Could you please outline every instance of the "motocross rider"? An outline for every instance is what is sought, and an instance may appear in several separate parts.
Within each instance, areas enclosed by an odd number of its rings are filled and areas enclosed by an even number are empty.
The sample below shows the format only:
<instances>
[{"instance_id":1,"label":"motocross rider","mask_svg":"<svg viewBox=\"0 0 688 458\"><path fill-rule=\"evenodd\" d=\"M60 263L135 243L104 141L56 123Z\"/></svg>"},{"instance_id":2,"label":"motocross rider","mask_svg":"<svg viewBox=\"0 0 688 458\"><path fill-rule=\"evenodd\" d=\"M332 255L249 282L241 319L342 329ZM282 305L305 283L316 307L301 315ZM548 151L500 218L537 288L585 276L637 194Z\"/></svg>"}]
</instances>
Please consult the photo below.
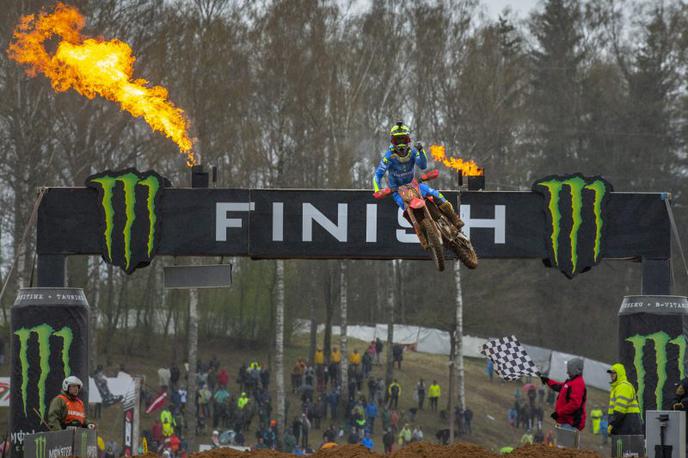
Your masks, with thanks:
<instances>
[{"instance_id":1,"label":"motocross rider","mask_svg":"<svg viewBox=\"0 0 688 458\"><path fill-rule=\"evenodd\" d=\"M391 144L376 169L373 179L374 191L378 192L382 186L381 182L385 174L388 173L388 183L393 192L393 199L404 212L404 217L408 220L403 200L397 191L398 187L410 183L414 178L416 164L422 171L427 168L427 156L422 144L418 142L412 147L409 127L401 121L395 124L390 130ZM421 183L419 187L423 197L430 195L434 197L435 202L444 215L459 229L465 225L453 208L452 204L438 191L432 188L425 183Z\"/></svg>"}]
</instances>

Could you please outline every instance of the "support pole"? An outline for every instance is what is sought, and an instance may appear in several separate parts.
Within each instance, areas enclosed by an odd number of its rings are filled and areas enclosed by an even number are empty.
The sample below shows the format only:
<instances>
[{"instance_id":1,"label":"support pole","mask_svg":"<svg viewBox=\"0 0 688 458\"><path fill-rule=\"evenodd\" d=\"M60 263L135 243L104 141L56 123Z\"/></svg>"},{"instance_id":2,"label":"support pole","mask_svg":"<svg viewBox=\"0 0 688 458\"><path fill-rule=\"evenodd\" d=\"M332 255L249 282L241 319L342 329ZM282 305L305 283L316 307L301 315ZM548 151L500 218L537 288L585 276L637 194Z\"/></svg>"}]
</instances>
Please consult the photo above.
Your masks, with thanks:
<instances>
[{"instance_id":1,"label":"support pole","mask_svg":"<svg viewBox=\"0 0 688 458\"><path fill-rule=\"evenodd\" d=\"M37 287L66 287L66 256L62 255L37 255Z\"/></svg>"},{"instance_id":2,"label":"support pole","mask_svg":"<svg viewBox=\"0 0 688 458\"><path fill-rule=\"evenodd\" d=\"M641 295L672 295L672 284L671 263L671 259L654 259L642 257L642 274Z\"/></svg>"},{"instance_id":3,"label":"support pole","mask_svg":"<svg viewBox=\"0 0 688 458\"><path fill-rule=\"evenodd\" d=\"M284 282L284 260L276 260L276 266L275 329L275 377L277 406L276 413L279 429L282 433L286 427L285 408L284 364L284 305L285 301Z\"/></svg>"},{"instance_id":4,"label":"support pole","mask_svg":"<svg viewBox=\"0 0 688 458\"><path fill-rule=\"evenodd\" d=\"M387 305L388 327L387 338L386 369L385 376L386 388L390 385L393 379L393 350L394 328L395 294L394 296L394 284L396 261L392 261L388 263L389 271L387 277L388 281L387 298Z\"/></svg>"},{"instance_id":5,"label":"support pole","mask_svg":"<svg viewBox=\"0 0 688 458\"><path fill-rule=\"evenodd\" d=\"M198 289L192 287L189 291L189 312L188 335L188 366L187 405L185 415L186 430L185 433L189 451L194 452L196 445L196 409L197 377L196 373L197 369L198 327Z\"/></svg>"},{"instance_id":6,"label":"support pole","mask_svg":"<svg viewBox=\"0 0 688 458\"><path fill-rule=\"evenodd\" d=\"M140 454L138 453L140 442L140 414L141 386L144 379L140 376L133 377L135 385L134 403L133 410L133 416L132 447L132 455L134 456Z\"/></svg>"},{"instance_id":7,"label":"support pole","mask_svg":"<svg viewBox=\"0 0 688 458\"><path fill-rule=\"evenodd\" d=\"M341 315L340 320L340 336L341 362L340 366L341 372L341 387L342 393L346 393L346 397L341 399L346 399L345 405L348 405L348 339L347 332L348 310L348 300L347 291L348 287L347 266L346 261L340 261L340 309Z\"/></svg>"},{"instance_id":8,"label":"support pole","mask_svg":"<svg viewBox=\"0 0 688 458\"><path fill-rule=\"evenodd\" d=\"M453 381L456 380L457 402L458 411L462 413L465 409L465 389L463 347L463 303L460 265L460 261L456 260L454 264L454 272L456 288L455 305L456 303L455 326L453 337L454 358L450 365L450 398L449 402L450 436L450 442L454 441L454 417L453 394ZM459 429L463 423L462 418L459 418Z\"/></svg>"}]
</instances>

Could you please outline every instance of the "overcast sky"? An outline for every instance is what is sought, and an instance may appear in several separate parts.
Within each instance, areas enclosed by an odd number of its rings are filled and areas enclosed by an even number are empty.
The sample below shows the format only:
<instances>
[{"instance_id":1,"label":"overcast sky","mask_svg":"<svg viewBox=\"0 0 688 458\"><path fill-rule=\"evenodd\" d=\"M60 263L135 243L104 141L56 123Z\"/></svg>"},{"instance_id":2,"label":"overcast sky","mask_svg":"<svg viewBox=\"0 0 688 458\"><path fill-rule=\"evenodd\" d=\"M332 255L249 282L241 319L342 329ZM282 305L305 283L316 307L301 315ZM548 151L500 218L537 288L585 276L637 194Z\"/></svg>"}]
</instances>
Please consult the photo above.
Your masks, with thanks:
<instances>
[{"instance_id":1,"label":"overcast sky","mask_svg":"<svg viewBox=\"0 0 688 458\"><path fill-rule=\"evenodd\" d=\"M497 18L499 14L505 7L510 6L514 13L520 18L525 18L532 9L538 6L539 0L482 0L481 3L487 7L488 15L492 18Z\"/></svg>"}]
</instances>

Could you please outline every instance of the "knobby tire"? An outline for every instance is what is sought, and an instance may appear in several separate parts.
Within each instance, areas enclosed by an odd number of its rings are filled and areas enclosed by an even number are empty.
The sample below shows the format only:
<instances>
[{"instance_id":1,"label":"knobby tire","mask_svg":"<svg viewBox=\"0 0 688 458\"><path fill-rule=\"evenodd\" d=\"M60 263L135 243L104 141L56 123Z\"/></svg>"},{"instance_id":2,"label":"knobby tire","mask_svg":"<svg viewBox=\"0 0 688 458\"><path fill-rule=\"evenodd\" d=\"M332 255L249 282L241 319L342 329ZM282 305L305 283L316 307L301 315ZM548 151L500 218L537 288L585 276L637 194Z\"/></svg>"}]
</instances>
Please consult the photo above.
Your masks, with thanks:
<instances>
[{"instance_id":1,"label":"knobby tire","mask_svg":"<svg viewBox=\"0 0 688 458\"><path fill-rule=\"evenodd\" d=\"M440 234L433 221L427 218L422 221L422 226L427 238L430 252L436 267L440 272L445 270L444 256L444 252Z\"/></svg>"},{"instance_id":2,"label":"knobby tire","mask_svg":"<svg viewBox=\"0 0 688 458\"><path fill-rule=\"evenodd\" d=\"M478 265L479 261L476 253L470 241L461 237L457 237L451 245L453 250L461 262L469 269L476 269Z\"/></svg>"}]
</instances>

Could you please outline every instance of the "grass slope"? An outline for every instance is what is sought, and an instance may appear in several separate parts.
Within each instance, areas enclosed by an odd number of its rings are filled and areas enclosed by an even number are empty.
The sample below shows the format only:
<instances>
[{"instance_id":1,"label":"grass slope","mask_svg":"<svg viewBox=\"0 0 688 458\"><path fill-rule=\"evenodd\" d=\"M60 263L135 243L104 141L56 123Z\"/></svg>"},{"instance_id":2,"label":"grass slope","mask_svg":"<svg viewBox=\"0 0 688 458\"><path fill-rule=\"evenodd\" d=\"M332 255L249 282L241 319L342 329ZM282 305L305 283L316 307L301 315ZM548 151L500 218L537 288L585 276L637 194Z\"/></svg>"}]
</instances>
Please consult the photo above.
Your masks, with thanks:
<instances>
[{"instance_id":1,"label":"grass slope","mask_svg":"<svg viewBox=\"0 0 688 458\"><path fill-rule=\"evenodd\" d=\"M484 360L465 359L465 383L467 405L474 411L473 435L461 439L495 450L506 445L516 445L524 431L511 429L506 419L507 411L514 401L514 391L521 386L515 383L504 383L495 378L490 384L484 372ZM446 409L448 386L448 357L408 351L404 353L404 359L401 370L395 370L394 375L402 386L402 392L399 408L404 411L416 405L412 395L415 385L421 376L429 385L436 378L443 389L439 409ZM152 348L147 356L126 356L115 353L110 359L116 369L122 362L129 373L144 375L148 386L154 391L157 387L157 368L171 364L172 359L171 348L159 341ZM234 380L242 362L257 359L264 365L268 365L268 354L267 350L235 349L223 342L216 341L203 344L200 350L201 359L207 360L215 354L230 374L230 392L236 392L237 386ZM103 410L103 416L98 422L99 433L107 440L111 439L121 443L122 431L121 407L114 406ZM289 371L298 357L305 357L308 352L307 337L294 339L286 350L285 359L285 382L288 389L290 385ZM446 427L437 414L430 413L427 409L418 413L416 423L421 425L427 439L434 441L435 431ZM607 454L608 447L601 448L601 438L591 435L589 423L582 435L582 446ZM596 405L606 406L609 393L592 388L588 388L588 411ZM295 396L289 394L290 407L288 422L297 412L301 402ZM379 417L376 424L375 449L382 452L381 423ZM141 413L141 429L150 428L155 416ZM349 339L349 351L357 348L362 352L366 347L366 343ZM545 412L545 433L555 425L548 415L553 411L548 408ZM312 444L320 444L322 432L313 430L310 437ZM208 427L205 435L199 436L198 443L208 443L212 427ZM384 365L373 367L373 376L384 376ZM0 419L0 430L7 430L7 415ZM245 436L253 444L254 430ZM0 373L7 376L9 369L5 364ZM271 390L274 390L274 370L272 373ZM330 424L329 418L323 424Z\"/></svg>"}]
</instances>

